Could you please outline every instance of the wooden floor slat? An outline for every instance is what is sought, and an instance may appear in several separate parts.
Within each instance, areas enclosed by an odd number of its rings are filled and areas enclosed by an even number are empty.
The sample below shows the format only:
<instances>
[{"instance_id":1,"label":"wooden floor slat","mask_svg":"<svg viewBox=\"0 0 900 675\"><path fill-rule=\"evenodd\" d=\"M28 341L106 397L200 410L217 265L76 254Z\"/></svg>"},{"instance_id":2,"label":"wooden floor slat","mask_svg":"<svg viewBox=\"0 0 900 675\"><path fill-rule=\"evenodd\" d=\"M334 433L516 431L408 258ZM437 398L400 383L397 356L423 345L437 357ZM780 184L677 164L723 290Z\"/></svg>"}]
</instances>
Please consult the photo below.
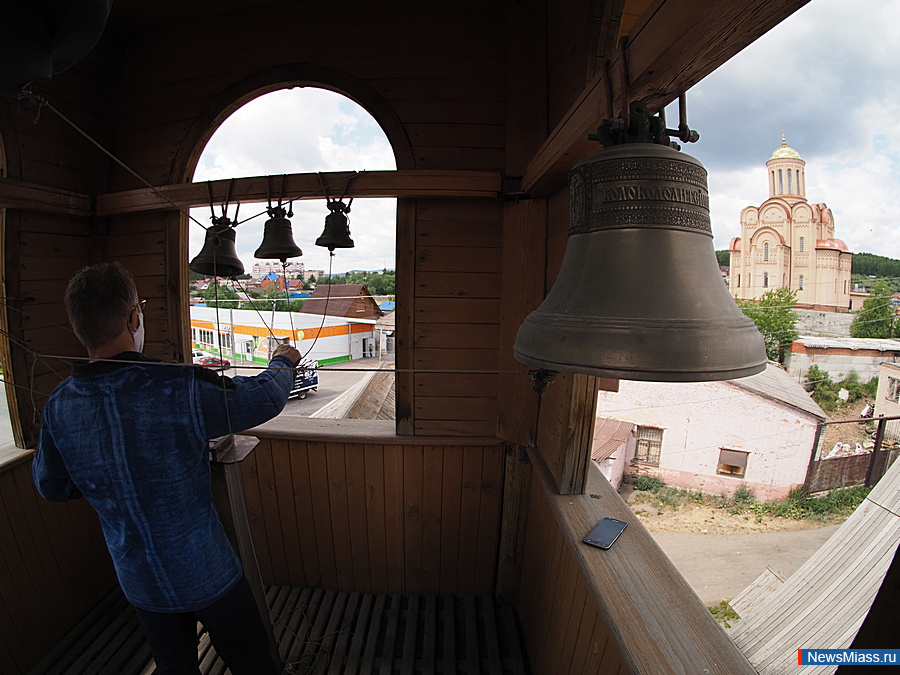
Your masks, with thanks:
<instances>
[{"instance_id":1,"label":"wooden floor slat","mask_svg":"<svg viewBox=\"0 0 900 675\"><path fill-rule=\"evenodd\" d=\"M458 598L446 596L392 596L272 586L266 593L276 638L285 661L285 675L344 674L419 675L463 673L501 675L528 673L514 608L499 605L490 596ZM133 610L117 588L65 637L28 675L81 675L115 673L123 675L155 675L156 670ZM198 655L203 675L229 675L229 671L218 657L206 631L198 623Z\"/></svg>"}]
</instances>

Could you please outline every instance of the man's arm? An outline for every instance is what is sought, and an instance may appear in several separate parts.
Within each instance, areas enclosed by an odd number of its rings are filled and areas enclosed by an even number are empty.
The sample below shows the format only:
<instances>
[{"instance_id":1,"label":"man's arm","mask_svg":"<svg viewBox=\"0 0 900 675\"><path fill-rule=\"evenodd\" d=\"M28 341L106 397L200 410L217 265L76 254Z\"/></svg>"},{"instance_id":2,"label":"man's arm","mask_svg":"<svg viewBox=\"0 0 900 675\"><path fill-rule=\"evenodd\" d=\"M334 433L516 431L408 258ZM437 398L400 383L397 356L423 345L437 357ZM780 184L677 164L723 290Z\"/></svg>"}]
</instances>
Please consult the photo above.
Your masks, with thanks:
<instances>
[{"instance_id":1,"label":"man's arm","mask_svg":"<svg viewBox=\"0 0 900 675\"><path fill-rule=\"evenodd\" d=\"M200 389L207 435L212 438L258 426L279 414L283 409L293 384L296 364L300 361L300 352L288 345L280 345L275 351L267 369L252 377L217 378L218 384L207 381L197 381Z\"/></svg>"},{"instance_id":2,"label":"man's arm","mask_svg":"<svg viewBox=\"0 0 900 675\"><path fill-rule=\"evenodd\" d=\"M61 502L81 497L81 492L73 482L48 429L48 423L45 412L44 424L42 425L39 445L32 465L34 482L40 494L49 501Z\"/></svg>"}]
</instances>

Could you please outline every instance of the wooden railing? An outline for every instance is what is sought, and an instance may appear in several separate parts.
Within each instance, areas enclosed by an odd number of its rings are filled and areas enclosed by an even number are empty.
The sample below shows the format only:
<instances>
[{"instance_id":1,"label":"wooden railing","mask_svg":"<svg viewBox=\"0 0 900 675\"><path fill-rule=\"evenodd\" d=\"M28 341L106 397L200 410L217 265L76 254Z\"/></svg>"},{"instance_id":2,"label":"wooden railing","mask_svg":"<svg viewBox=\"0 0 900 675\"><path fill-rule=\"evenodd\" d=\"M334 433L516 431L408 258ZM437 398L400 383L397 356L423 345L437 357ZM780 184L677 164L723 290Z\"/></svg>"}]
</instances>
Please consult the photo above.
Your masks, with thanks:
<instances>
[{"instance_id":1,"label":"wooden railing","mask_svg":"<svg viewBox=\"0 0 900 675\"><path fill-rule=\"evenodd\" d=\"M586 495L558 495L537 454L531 454L535 467L529 506L528 531L518 609L534 674L625 673L698 673L732 675L756 673L752 667L627 506L595 467L590 466ZM583 545L582 538L605 515L629 522L626 530L609 551Z\"/></svg>"},{"instance_id":2,"label":"wooden railing","mask_svg":"<svg viewBox=\"0 0 900 675\"><path fill-rule=\"evenodd\" d=\"M449 595L490 594L493 589L500 529L503 446L497 439L407 437L395 435L393 422L328 420L304 420L300 429L295 421L278 418L246 433L260 438L260 444L242 464L243 481L256 555L264 583L347 591Z\"/></svg>"},{"instance_id":3,"label":"wooden railing","mask_svg":"<svg viewBox=\"0 0 900 675\"><path fill-rule=\"evenodd\" d=\"M304 421L302 430L295 421L277 419L248 433L262 440L241 468L257 560L265 583L371 592L461 595L492 593L496 588L505 447L495 439L396 437L392 422ZM533 673L751 673L755 672L626 505L592 466L585 495L560 495L539 456L532 453L533 471L527 509L527 531L517 606ZM116 583L95 515L81 499L64 505L45 502L33 490L29 453L0 467L0 598L7 611L0 613L0 673L22 674ZM582 545L581 538L606 514L629 522L629 527L609 552Z\"/></svg>"}]
</instances>

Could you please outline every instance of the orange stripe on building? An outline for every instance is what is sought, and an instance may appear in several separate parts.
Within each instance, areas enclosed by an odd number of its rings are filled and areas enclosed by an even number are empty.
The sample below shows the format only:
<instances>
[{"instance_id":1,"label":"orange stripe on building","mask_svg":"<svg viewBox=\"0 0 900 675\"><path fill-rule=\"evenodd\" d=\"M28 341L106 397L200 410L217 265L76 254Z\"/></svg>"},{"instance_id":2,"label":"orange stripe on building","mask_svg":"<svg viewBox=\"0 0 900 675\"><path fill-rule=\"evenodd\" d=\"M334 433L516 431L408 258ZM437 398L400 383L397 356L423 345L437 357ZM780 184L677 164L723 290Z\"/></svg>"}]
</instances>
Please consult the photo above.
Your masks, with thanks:
<instances>
[{"instance_id":1,"label":"orange stripe on building","mask_svg":"<svg viewBox=\"0 0 900 675\"><path fill-rule=\"evenodd\" d=\"M350 324L348 329L348 325L330 326L321 328L297 329L292 331L288 329L276 328L271 331L265 327L242 325L233 325L234 334L258 337L266 337L273 333L276 337L285 337L297 340L314 339L318 337L324 338L352 334L366 333L374 331L374 326L369 324ZM213 322L204 320L191 319L191 328L200 328L210 330L216 330Z\"/></svg>"}]
</instances>

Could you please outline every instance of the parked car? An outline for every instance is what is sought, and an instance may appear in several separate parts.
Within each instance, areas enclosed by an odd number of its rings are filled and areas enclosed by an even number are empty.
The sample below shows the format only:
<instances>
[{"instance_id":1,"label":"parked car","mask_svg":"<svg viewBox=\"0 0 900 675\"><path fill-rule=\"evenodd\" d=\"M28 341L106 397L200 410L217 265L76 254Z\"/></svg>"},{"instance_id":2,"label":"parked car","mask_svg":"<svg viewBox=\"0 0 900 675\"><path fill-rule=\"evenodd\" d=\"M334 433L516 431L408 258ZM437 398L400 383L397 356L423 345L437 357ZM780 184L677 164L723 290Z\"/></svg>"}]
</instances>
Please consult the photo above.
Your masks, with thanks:
<instances>
[{"instance_id":1,"label":"parked car","mask_svg":"<svg viewBox=\"0 0 900 675\"><path fill-rule=\"evenodd\" d=\"M214 356L208 356L203 358L199 361L199 365L214 369L225 369L230 367L230 362L226 359Z\"/></svg>"}]
</instances>

